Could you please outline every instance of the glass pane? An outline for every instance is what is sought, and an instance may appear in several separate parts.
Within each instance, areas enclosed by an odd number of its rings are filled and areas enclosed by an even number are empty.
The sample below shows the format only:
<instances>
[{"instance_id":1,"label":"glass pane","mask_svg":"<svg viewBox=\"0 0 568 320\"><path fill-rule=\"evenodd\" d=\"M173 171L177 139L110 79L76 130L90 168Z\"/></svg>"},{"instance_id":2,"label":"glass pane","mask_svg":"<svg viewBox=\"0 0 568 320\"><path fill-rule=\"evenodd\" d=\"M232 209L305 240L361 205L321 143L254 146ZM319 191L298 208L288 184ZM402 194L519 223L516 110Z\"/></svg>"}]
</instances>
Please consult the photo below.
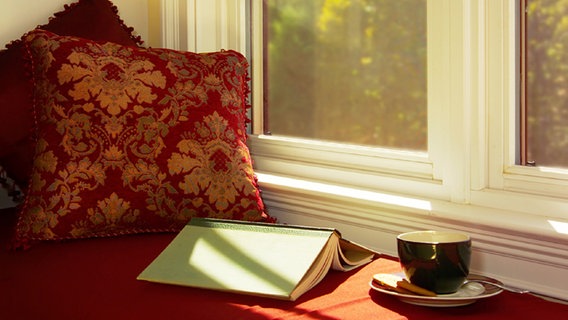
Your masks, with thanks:
<instances>
[{"instance_id":1,"label":"glass pane","mask_svg":"<svg viewBox=\"0 0 568 320\"><path fill-rule=\"evenodd\" d=\"M568 0L527 0L526 31L526 76L527 148L527 158L529 162L533 162L538 166L561 167L568 167L568 4Z\"/></svg>"},{"instance_id":2,"label":"glass pane","mask_svg":"<svg viewBox=\"0 0 568 320\"><path fill-rule=\"evenodd\" d=\"M425 151L427 147L426 0L265 0L265 73L266 121L265 126L272 134L348 143Z\"/></svg>"}]
</instances>

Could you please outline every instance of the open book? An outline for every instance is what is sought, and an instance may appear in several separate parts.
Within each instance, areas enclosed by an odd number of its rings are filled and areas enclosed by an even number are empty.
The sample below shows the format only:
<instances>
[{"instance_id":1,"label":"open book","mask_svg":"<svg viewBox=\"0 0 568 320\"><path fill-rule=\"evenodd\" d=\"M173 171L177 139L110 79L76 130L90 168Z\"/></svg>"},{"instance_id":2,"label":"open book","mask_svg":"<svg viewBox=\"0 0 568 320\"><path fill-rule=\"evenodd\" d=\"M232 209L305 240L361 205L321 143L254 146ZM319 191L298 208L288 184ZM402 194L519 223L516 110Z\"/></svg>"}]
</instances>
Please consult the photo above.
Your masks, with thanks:
<instances>
[{"instance_id":1,"label":"open book","mask_svg":"<svg viewBox=\"0 0 568 320\"><path fill-rule=\"evenodd\" d=\"M137 278L139 280L250 294L288 300L294 300L320 282L324 277L330 268L343 271L350 270L370 262L378 253L341 238L340 233L334 229L202 218L193 218L164 250Z\"/></svg>"}]
</instances>

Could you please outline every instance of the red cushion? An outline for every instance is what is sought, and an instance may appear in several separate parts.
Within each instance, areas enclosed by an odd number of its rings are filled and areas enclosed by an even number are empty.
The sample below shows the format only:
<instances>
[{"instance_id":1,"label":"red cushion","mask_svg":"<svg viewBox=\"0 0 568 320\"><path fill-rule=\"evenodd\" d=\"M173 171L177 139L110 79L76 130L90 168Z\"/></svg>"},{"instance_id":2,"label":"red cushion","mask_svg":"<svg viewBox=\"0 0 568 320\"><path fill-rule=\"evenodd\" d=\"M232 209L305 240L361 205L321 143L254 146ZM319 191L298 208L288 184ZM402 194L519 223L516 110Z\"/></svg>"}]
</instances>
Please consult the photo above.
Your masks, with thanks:
<instances>
[{"instance_id":1,"label":"red cushion","mask_svg":"<svg viewBox=\"0 0 568 320\"><path fill-rule=\"evenodd\" d=\"M21 241L78 238L147 232L180 230L192 216L264 221L266 217L246 144L246 129L248 102L248 64L245 57L233 50L203 54L160 49L147 49L123 46L111 42L101 43L75 37L60 36L37 29L24 38L33 68L34 100L38 137L31 182L17 228L17 238Z\"/></svg>"},{"instance_id":2,"label":"red cushion","mask_svg":"<svg viewBox=\"0 0 568 320\"><path fill-rule=\"evenodd\" d=\"M39 244L28 251L19 252L0 250L0 319L138 319L201 319L245 319L249 320L284 319L306 320L327 319L380 319L384 320L423 319L565 319L568 312L568 305L553 303L531 295L521 295L505 292L491 298L483 299L469 306L450 308L434 308L412 305L399 301L394 297L369 289L369 283L374 273L401 272L397 261L384 256L361 268L351 272L329 272L322 282L294 302L178 286L152 283L136 280L137 275L173 240L174 234L146 234L142 235L97 239L92 239L58 243L52 242ZM0 212L0 249L6 244L9 220L15 216Z\"/></svg>"},{"instance_id":3,"label":"red cushion","mask_svg":"<svg viewBox=\"0 0 568 320\"><path fill-rule=\"evenodd\" d=\"M33 124L31 100L32 89L26 78L23 60L23 45L20 39L7 46L7 50L0 51L0 166L4 167L9 175L21 188L25 189L29 181L33 151L33 141L30 136ZM109 0L81 0L71 5L66 5L64 11L57 13L50 19L48 24L37 27L63 35L73 35L95 40L110 41L126 45L135 46L143 44L140 38L133 36L131 28L127 28L118 15L116 7Z\"/></svg>"}]
</instances>

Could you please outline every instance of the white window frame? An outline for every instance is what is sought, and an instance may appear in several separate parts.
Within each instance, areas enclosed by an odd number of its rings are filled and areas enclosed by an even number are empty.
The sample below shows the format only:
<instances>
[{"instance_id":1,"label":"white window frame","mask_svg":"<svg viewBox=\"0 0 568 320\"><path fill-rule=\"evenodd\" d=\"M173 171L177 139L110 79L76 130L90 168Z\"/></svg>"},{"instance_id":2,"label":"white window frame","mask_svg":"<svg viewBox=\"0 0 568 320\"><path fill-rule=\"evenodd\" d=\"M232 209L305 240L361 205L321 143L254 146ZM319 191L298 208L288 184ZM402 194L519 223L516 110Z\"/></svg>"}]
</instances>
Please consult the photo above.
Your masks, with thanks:
<instances>
[{"instance_id":1,"label":"white window frame","mask_svg":"<svg viewBox=\"0 0 568 320\"><path fill-rule=\"evenodd\" d=\"M428 73L428 80L440 84L436 86L428 86L429 115L428 119L430 149L428 153L390 150L386 149L343 145L339 144L263 135L262 121L263 117L262 59L255 57L262 57L262 14L262 0L252 0L252 27L253 94L254 112L252 136L250 146L253 151L257 168L262 171L293 176L342 185L353 185L361 188L387 190L397 192L410 192L414 194L439 198L447 198L447 191L441 183L444 175L449 175L441 169L447 167L440 164L448 160L441 155L447 154L448 144L434 144L433 141L450 138L444 133L449 131L448 121L432 114L447 114L450 98L447 94L450 84L449 69L445 61L449 56L449 47L445 45L434 47L428 55L428 67L438 71ZM439 43L448 43L448 30L442 20L430 19L428 26L428 37ZM428 0L428 11L437 11L440 16L442 11L449 9L448 0Z\"/></svg>"},{"instance_id":2,"label":"white window frame","mask_svg":"<svg viewBox=\"0 0 568 320\"><path fill-rule=\"evenodd\" d=\"M568 170L549 168L520 166L516 164L517 116L520 79L515 75L519 73L518 53L517 51L519 36L516 26L518 24L519 0L509 0L487 1L479 1L478 11L485 14L479 16L479 24L485 35L485 41L479 41L481 52L485 52L485 61L477 59L484 65L485 75L481 80L486 79L484 88L480 88L478 96L485 100L485 106L481 105L473 110L482 121L478 121L479 127L471 132L477 133L478 140L475 151L481 156L479 160L472 162L472 169L478 172L477 179L471 181L471 202L476 205L502 208L514 211L565 220L568 216Z\"/></svg>"},{"instance_id":3,"label":"white window frame","mask_svg":"<svg viewBox=\"0 0 568 320\"><path fill-rule=\"evenodd\" d=\"M517 59L516 0L471 1L459 0L428 0L428 70L428 82L437 84L428 86L429 154L367 148L347 147L335 144L262 135L262 60L255 57L262 57L262 15L254 13L261 12L262 0L253 0L253 38L252 42L254 119L253 136L250 144L259 171L342 185L348 185L358 188L409 194L457 203L466 203L539 215L543 214L543 208L549 208L545 214L565 219L568 213L557 210L559 204L565 209L568 192L568 171L526 167L515 165L517 89Z\"/></svg>"}]
</instances>

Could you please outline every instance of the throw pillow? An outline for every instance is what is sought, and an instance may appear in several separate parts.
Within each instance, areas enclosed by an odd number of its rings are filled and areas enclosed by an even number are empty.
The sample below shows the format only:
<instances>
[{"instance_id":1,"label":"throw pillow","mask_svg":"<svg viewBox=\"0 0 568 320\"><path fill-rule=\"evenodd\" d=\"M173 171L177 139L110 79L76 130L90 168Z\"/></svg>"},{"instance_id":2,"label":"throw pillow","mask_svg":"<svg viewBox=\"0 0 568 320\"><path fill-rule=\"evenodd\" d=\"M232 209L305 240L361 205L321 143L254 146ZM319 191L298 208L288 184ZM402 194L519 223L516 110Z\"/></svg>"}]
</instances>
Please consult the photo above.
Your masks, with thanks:
<instances>
[{"instance_id":1,"label":"throw pillow","mask_svg":"<svg viewBox=\"0 0 568 320\"><path fill-rule=\"evenodd\" d=\"M26 79L23 61L23 44L20 38L8 45L6 50L0 51L0 164L7 172L8 176L14 180L21 189L25 189L29 182L33 153L33 141L31 135L33 124L31 100L32 87ZM73 4L66 5L64 11L57 13L50 19L48 24L37 27L62 35L78 36L94 40L110 41L125 45L135 46L143 44L141 39L132 35L133 29L126 26L120 18L116 7L108 0L81 0Z\"/></svg>"},{"instance_id":2,"label":"throw pillow","mask_svg":"<svg viewBox=\"0 0 568 320\"><path fill-rule=\"evenodd\" d=\"M92 41L75 37L60 36L38 29L25 36L25 43L30 55L34 87L34 108L37 121L37 140L31 181L16 229L17 241L81 238L159 231L178 231L194 216L259 221L267 221L246 143L248 80L248 63L242 55L232 50L202 54L161 49L146 49Z\"/></svg>"}]
</instances>

